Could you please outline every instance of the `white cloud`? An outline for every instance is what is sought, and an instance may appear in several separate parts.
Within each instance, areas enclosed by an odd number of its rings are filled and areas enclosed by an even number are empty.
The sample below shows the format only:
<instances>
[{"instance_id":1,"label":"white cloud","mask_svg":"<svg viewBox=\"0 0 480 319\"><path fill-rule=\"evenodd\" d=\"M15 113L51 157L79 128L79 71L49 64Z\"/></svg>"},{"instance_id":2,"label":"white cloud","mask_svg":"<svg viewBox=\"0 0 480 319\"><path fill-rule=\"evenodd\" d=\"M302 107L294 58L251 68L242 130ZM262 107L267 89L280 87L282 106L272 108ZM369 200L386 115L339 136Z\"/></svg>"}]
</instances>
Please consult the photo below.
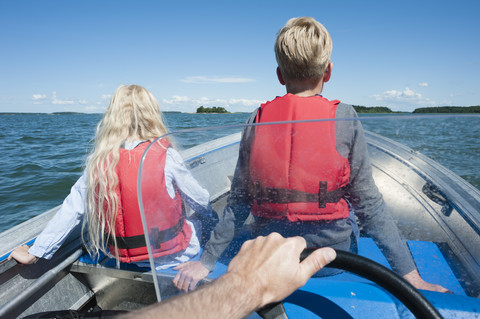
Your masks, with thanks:
<instances>
[{"instance_id":1,"label":"white cloud","mask_svg":"<svg viewBox=\"0 0 480 319\"><path fill-rule=\"evenodd\" d=\"M109 101L111 99L112 95L110 94L102 94L100 98L100 102L99 100L96 104L98 105L102 105L106 103L106 101Z\"/></svg>"},{"instance_id":2,"label":"white cloud","mask_svg":"<svg viewBox=\"0 0 480 319\"><path fill-rule=\"evenodd\" d=\"M32 96L32 100L36 101L43 100L44 100L48 97L44 94L33 94Z\"/></svg>"},{"instance_id":3,"label":"white cloud","mask_svg":"<svg viewBox=\"0 0 480 319\"><path fill-rule=\"evenodd\" d=\"M238 77L217 77L197 76L191 76L184 79L180 80L185 83L203 84L214 83L245 83L252 82L256 81L254 79Z\"/></svg>"},{"instance_id":4,"label":"white cloud","mask_svg":"<svg viewBox=\"0 0 480 319\"><path fill-rule=\"evenodd\" d=\"M163 99L162 102L166 104L174 104L178 103L191 102L192 100L191 98L184 96L175 96L177 95L171 97L173 98L170 99Z\"/></svg>"},{"instance_id":5,"label":"white cloud","mask_svg":"<svg viewBox=\"0 0 480 319\"><path fill-rule=\"evenodd\" d=\"M84 112L93 113L102 113L106 110L106 106L90 105L85 107L84 108Z\"/></svg>"},{"instance_id":6,"label":"white cloud","mask_svg":"<svg viewBox=\"0 0 480 319\"><path fill-rule=\"evenodd\" d=\"M49 102L54 105L72 105L81 106L81 111L94 112L103 112L108 105L108 101L109 101L112 95L110 94L102 94L97 102L90 102L86 99L64 100L59 100L57 96L57 92L53 91L49 97L45 94L33 94L31 99L33 100L33 104L38 105L44 104ZM71 109L73 107L68 107Z\"/></svg>"},{"instance_id":7,"label":"white cloud","mask_svg":"<svg viewBox=\"0 0 480 319\"><path fill-rule=\"evenodd\" d=\"M423 83L419 83L418 86L421 87L427 87L430 85L426 82L421 82Z\"/></svg>"},{"instance_id":8,"label":"white cloud","mask_svg":"<svg viewBox=\"0 0 480 319\"><path fill-rule=\"evenodd\" d=\"M402 91L394 90L390 90L380 94L376 94L369 96L378 101L403 104L404 103L408 103L412 105L422 105L420 106L429 105L434 105L434 102L428 98L424 98L421 94L414 91L407 87Z\"/></svg>"},{"instance_id":9,"label":"white cloud","mask_svg":"<svg viewBox=\"0 0 480 319\"><path fill-rule=\"evenodd\" d=\"M195 108L201 105L208 106L224 106L227 104L227 100L223 99L211 99L206 97L196 98L192 98L185 96L172 96L172 98L168 99L164 99L161 101L165 104L172 105L177 105L190 106Z\"/></svg>"},{"instance_id":10,"label":"white cloud","mask_svg":"<svg viewBox=\"0 0 480 319\"><path fill-rule=\"evenodd\" d=\"M193 98L185 96L173 96L168 99L164 99L161 101L165 106L169 110L173 109L185 112L191 112L195 111L197 107L202 106L210 107L214 106L225 107L228 111L233 112L243 112L241 111L249 112L253 110L256 106L260 106L260 104L265 102L265 101L253 99L214 99L206 97L197 98Z\"/></svg>"},{"instance_id":11,"label":"white cloud","mask_svg":"<svg viewBox=\"0 0 480 319\"><path fill-rule=\"evenodd\" d=\"M52 104L59 105L75 104L74 103L74 101L70 100L58 100L57 97L55 90L54 92L53 90L51 100Z\"/></svg>"},{"instance_id":12,"label":"white cloud","mask_svg":"<svg viewBox=\"0 0 480 319\"><path fill-rule=\"evenodd\" d=\"M263 100L247 99L230 99L229 102L231 104L238 104L246 106L260 106L260 104L267 102Z\"/></svg>"}]
</instances>

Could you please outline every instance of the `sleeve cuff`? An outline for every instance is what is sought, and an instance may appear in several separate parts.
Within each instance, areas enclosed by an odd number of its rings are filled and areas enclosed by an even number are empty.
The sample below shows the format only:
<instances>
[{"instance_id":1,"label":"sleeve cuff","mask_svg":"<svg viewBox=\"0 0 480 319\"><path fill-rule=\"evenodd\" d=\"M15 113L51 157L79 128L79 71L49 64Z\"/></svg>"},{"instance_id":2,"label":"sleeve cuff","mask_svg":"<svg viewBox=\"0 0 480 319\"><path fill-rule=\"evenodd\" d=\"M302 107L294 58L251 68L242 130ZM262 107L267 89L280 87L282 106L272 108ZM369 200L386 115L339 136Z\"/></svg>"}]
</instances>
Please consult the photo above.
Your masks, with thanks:
<instances>
[{"instance_id":1,"label":"sleeve cuff","mask_svg":"<svg viewBox=\"0 0 480 319\"><path fill-rule=\"evenodd\" d=\"M36 247L37 246L33 245L29 248L28 253L38 258L51 259L52 255L45 255L45 251Z\"/></svg>"},{"instance_id":2,"label":"sleeve cuff","mask_svg":"<svg viewBox=\"0 0 480 319\"><path fill-rule=\"evenodd\" d=\"M219 258L206 251L205 250L201 256L200 260L203 266L209 270L210 272L213 271L213 270L218 259Z\"/></svg>"}]
</instances>

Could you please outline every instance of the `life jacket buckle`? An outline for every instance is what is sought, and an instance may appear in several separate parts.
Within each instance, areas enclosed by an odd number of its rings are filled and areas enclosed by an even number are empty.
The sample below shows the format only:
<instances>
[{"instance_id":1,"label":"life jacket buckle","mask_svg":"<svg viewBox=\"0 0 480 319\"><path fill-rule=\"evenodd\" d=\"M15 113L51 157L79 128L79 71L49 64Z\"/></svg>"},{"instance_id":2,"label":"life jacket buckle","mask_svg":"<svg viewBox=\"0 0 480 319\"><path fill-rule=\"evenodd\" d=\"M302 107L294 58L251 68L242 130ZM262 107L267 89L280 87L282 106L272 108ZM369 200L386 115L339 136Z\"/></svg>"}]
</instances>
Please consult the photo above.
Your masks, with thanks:
<instances>
[{"instance_id":1,"label":"life jacket buckle","mask_svg":"<svg viewBox=\"0 0 480 319\"><path fill-rule=\"evenodd\" d=\"M260 181L255 181L254 184L254 189L255 199L258 205L261 205L263 201L262 195L262 190L261 186Z\"/></svg>"},{"instance_id":2,"label":"life jacket buckle","mask_svg":"<svg viewBox=\"0 0 480 319\"><path fill-rule=\"evenodd\" d=\"M319 208L325 208L327 203L327 181L320 181L319 183L319 187L318 198Z\"/></svg>"},{"instance_id":3,"label":"life jacket buckle","mask_svg":"<svg viewBox=\"0 0 480 319\"><path fill-rule=\"evenodd\" d=\"M157 228L151 228L149 234L151 241L150 243L153 248L153 249L158 250L161 248L160 233L159 229Z\"/></svg>"}]
</instances>

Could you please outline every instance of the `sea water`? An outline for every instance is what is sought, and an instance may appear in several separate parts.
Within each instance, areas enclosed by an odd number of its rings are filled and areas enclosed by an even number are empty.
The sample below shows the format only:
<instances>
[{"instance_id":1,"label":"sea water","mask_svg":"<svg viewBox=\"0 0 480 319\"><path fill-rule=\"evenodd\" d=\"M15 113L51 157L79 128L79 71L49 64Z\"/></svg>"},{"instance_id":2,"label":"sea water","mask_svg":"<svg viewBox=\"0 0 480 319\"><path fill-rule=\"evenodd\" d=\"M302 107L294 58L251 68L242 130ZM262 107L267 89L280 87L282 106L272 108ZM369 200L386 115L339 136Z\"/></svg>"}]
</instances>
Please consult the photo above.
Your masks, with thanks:
<instances>
[{"instance_id":1,"label":"sea water","mask_svg":"<svg viewBox=\"0 0 480 319\"><path fill-rule=\"evenodd\" d=\"M101 114L0 114L0 148L2 161L0 167L0 232L42 213L47 210L61 204L84 169L84 161L91 147L97 123L101 120ZM411 116L402 118L402 115L387 117L374 115L362 116L362 125L367 129L402 143L437 161L480 189L480 116L463 117L447 116L439 117ZM205 114L165 113L165 119L170 131L175 131L200 127L233 125L245 123L250 115L246 113L230 114ZM178 137L179 147L188 148L202 142L202 134L185 134ZM215 138L227 134L228 130L216 130Z\"/></svg>"}]
</instances>

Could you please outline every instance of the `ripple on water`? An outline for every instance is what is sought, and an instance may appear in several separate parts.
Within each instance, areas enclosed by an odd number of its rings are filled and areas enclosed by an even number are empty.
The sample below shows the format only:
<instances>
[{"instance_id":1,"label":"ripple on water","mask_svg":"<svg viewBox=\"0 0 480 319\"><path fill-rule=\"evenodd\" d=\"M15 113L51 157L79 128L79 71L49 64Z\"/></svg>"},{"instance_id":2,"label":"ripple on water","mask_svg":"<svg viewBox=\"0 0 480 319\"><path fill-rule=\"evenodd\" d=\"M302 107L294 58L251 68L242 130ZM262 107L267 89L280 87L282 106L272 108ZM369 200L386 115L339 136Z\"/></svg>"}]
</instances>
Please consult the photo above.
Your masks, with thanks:
<instances>
[{"instance_id":1,"label":"ripple on water","mask_svg":"<svg viewBox=\"0 0 480 319\"><path fill-rule=\"evenodd\" d=\"M0 146L3 153L0 168L0 211L2 215L0 219L0 232L62 203L72 186L82 173L85 158L90 148L96 125L101 118L100 114L62 115L29 114L16 116L0 115ZM441 164L458 174L476 187L480 189L480 172L479 168L480 148L478 141L480 137L480 117L474 119L460 119L398 120L362 121L362 125L367 129L402 143L436 160ZM245 123L250 114L202 114L166 113L167 125L171 131L196 127L203 127ZM206 139L223 136L241 130L237 128L230 131L224 129L175 135L175 139L181 148L187 148L196 145Z\"/></svg>"}]
</instances>

